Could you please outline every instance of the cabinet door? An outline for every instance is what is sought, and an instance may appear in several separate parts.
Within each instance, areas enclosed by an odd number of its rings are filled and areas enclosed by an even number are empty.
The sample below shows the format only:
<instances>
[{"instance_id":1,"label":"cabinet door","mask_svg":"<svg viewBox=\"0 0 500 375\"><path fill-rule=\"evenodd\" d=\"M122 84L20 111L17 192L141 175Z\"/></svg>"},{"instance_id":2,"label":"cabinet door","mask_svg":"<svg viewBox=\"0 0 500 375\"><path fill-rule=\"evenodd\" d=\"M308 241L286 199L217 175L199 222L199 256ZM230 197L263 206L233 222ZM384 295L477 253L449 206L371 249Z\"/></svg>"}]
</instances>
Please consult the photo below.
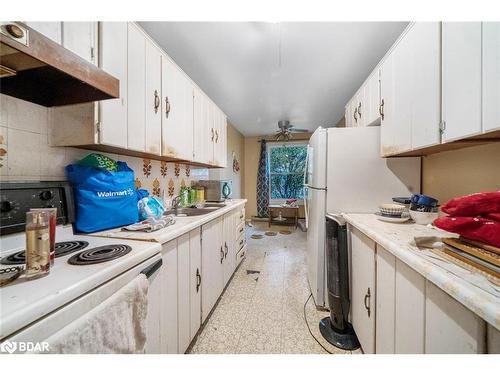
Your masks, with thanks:
<instances>
[{"instance_id":1,"label":"cabinet door","mask_svg":"<svg viewBox=\"0 0 500 375\"><path fill-rule=\"evenodd\" d=\"M145 151L152 154L161 155L161 118L162 114L161 99L161 51L155 46L150 41L146 40L145 51L145 61L146 65L145 84L146 101L145 116Z\"/></svg>"},{"instance_id":2,"label":"cabinet door","mask_svg":"<svg viewBox=\"0 0 500 375\"><path fill-rule=\"evenodd\" d=\"M202 231L202 321L205 321L216 302L223 289L223 255L222 232L222 219L217 219L204 225Z\"/></svg>"},{"instance_id":3,"label":"cabinet door","mask_svg":"<svg viewBox=\"0 0 500 375\"><path fill-rule=\"evenodd\" d=\"M225 253L224 258L224 287L228 283L235 270L235 261L236 261L234 249L235 247L235 229L234 213L229 213L224 216L224 249Z\"/></svg>"},{"instance_id":4,"label":"cabinet door","mask_svg":"<svg viewBox=\"0 0 500 375\"><path fill-rule=\"evenodd\" d=\"M351 315L352 323L364 353L371 354L375 353L375 248L375 243L366 236L356 229L352 227L351 234L351 248L352 286Z\"/></svg>"},{"instance_id":5,"label":"cabinet door","mask_svg":"<svg viewBox=\"0 0 500 375\"><path fill-rule=\"evenodd\" d=\"M424 333L425 293L425 279L419 274L404 263L396 259L396 279L395 302L395 354L422 354L424 351Z\"/></svg>"},{"instance_id":6,"label":"cabinet door","mask_svg":"<svg viewBox=\"0 0 500 375\"><path fill-rule=\"evenodd\" d=\"M377 261L376 280L376 354L394 354L395 300L395 266L396 258L381 246L377 244L377 253L376 257Z\"/></svg>"},{"instance_id":7,"label":"cabinet door","mask_svg":"<svg viewBox=\"0 0 500 375\"><path fill-rule=\"evenodd\" d=\"M185 74L172 62L168 56L162 55L162 87L163 103L164 107L162 119L162 155L165 156L188 160L192 160L193 156L193 88L192 84Z\"/></svg>"},{"instance_id":8,"label":"cabinet door","mask_svg":"<svg viewBox=\"0 0 500 375\"><path fill-rule=\"evenodd\" d=\"M425 326L425 353L434 354L476 354L485 353L486 349L484 343L486 329L484 321L478 316L430 282L426 280Z\"/></svg>"},{"instance_id":9,"label":"cabinet door","mask_svg":"<svg viewBox=\"0 0 500 375\"><path fill-rule=\"evenodd\" d=\"M49 38L55 42L61 45L61 38L62 22L25 22L25 24L40 33Z\"/></svg>"},{"instance_id":10,"label":"cabinet door","mask_svg":"<svg viewBox=\"0 0 500 375\"><path fill-rule=\"evenodd\" d=\"M482 129L481 118L481 22L442 22L442 117L445 124L445 128L442 141L446 142L481 133Z\"/></svg>"},{"instance_id":11,"label":"cabinet door","mask_svg":"<svg viewBox=\"0 0 500 375\"><path fill-rule=\"evenodd\" d=\"M163 282L162 278L163 266L160 269L148 278L149 285L148 292L148 308L146 324L147 324L147 336L145 352L148 354L161 354L161 334L162 304L162 297L161 295L163 287Z\"/></svg>"},{"instance_id":12,"label":"cabinet door","mask_svg":"<svg viewBox=\"0 0 500 375\"><path fill-rule=\"evenodd\" d=\"M160 340L162 353L177 354L178 352L178 312L177 308L178 294L177 276L178 272L177 263L177 239L167 243L162 246L162 258L163 262L162 269L163 278L162 287L162 306L161 335Z\"/></svg>"},{"instance_id":13,"label":"cabinet door","mask_svg":"<svg viewBox=\"0 0 500 375\"><path fill-rule=\"evenodd\" d=\"M210 138L210 126L208 120L208 100L205 94L199 89L195 88L194 93L194 124L193 155L194 161L202 163L209 163L211 159L212 144Z\"/></svg>"},{"instance_id":14,"label":"cabinet door","mask_svg":"<svg viewBox=\"0 0 500 375\"><path fill-rule=\"evenodd\" d=\"M482 75L483 131L484 132L500 129L500 39L500 22L482 22L482 63L483 73Z\"/></svg>"},{"instance_id":15,"label":"cabinet door","mask_svg":"<svg viewBox=\"0 0 500 375\"><path fill-rule=\"evenodd\" d=\"M416 22L409 31L405 38L407 38L410 46L411 60L410 58L411 68L409 73L411 88L411 101L412 105L411 114L411 143L412 149L416 149L436 145L441 143L439 125L441 118L440 69L441 63L440 59L441 45L440 41L441 35L439 22Z\"/></svg>"},{"instance_id":16,"label":"cabinet door","mask_svg":"<svg viewBox=\"0 0 500 375\"><path fill-rule=\"evenodd\" d=\"M379 70L375 70L369 78L365 85L364 102L364 106L365 126L377 124L380 117L379 112L380 95L379 76Z\"/></svg>"},{"instance_id":17,"label":"cabinet door","mask_svg":"<svg viewBox=\"0 0 500 375\"><path fill-rule=\"evenodd\" d=\"M207 110L207 117L210 131L209 132L209 140L208 138L209 144L209 164L216 165L216 157L215 134L216 129L215 112L216 108L212 101L208 101Z\"/></svg>"},{"instance_id":18,"label":"cabinet door","mask_svg":"<svg viewBox=\"0 0 500 375\"><path fill-rule=\"evenodd\" d=\"M218 125L218 141L216 144L218 152L217 153L218 157L217 158L217 165L220 167L225 168L227 165L227 119L224 113L219 110L218 115L218 120L219 118Z\"/></svg>"},{"instance_id":19,"label":"cabinet door","mask_svg":"<svg viewBox=\"0 0 500 375\"><path fill-rule=\"evenodd\" d=\"M345 107L345 126L348 127L352 127L352 123L351 110L350 103L348 103Z\"/></svg>"},{"instance_id":20,"label":"cabinet door","mask_svg":"<svg viewBox=\"0 0 500 375\"><path fill-rule=\"evenodd\" d=\"M191 329L190 318L191 314L190 303L190 281L191 277L190 266L190 242L189 233L187 233L177 239L177 252L178 256L177 260L178 270L178 278L177 282L178 286L178 298L177 302L178 306L178 353L185 353L191 340Z\"/></svg>"},{"instance_id":21,"label":"cabinet door","mask_svg":"<svg viewBox=\"0 0 500 375\"><path fill-rule=\"evenodd\" d=\"M192 340L195 336L200 328L201 324L201 292L202 284L201 275L202 271L201 258L201 232L199 228L189 232L190 260L190 339Z\"/></svg>"},{"instance_id":22,"label":"cabinet door","mask_svg":"<svg viewBox=\"0 0 500 375\"><path fill-rule=\"evenodd\" d=\"M62 22L62 45L66 48L88 61L95 64L95 47L97 22L68 22Z\"/></svg>"},{"instance_id":23,"label":"cabinet door","mask_svg":"<svg viewBox=\"0 0 500 375\"><path fill-rule=\"evenodd\" d=\"M146 103L145 80L146 75L145 54L146 42L144 34L132 23L128 23L128 30L128 116L127 149L145 152L145 115Z\"/></svg>"},{"instance_id":24,"label":"cabinet door","mask_svg":"<svg viewBox=\"0 0 500 375\"><path fill-rule=\"evenodd\" d=\"M386 58L382 64L380 70L380 88L381 92L380 97L381 125L380 135L381 139L381 156L388 156L397 152L397 148L393 146L395 143L395 131L394 129L396 125L394 119L395 98L394 71L394 50Z\"/></svg>"},{"instance_id":25,"label":"cabinet door","mask_svg":"<svg viewBox=\"0 0 500 375\"><path fill-rule=\"evenodd\" d=\"M127 43L128 37L128 27L126 22L99 22L99 66L108 73L120 80L119 85L120 97L116 99L112 99L99 102L99 120L100 126L99 139L99 143L122 148L127 148L127 109L128 97L127 55L128 47Z\"/></svg>"}]
</instances>

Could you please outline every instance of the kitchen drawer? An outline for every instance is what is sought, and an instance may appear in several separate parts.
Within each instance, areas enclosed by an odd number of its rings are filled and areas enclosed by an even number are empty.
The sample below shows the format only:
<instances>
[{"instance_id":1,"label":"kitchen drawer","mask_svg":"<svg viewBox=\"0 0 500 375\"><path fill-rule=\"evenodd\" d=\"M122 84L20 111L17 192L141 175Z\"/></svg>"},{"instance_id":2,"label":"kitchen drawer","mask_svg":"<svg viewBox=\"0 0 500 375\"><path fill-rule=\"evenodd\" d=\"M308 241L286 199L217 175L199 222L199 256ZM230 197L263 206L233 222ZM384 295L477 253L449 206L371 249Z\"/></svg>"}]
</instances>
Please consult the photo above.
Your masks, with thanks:
<instances>
[{"instance_id":1,"label":"kitchen drawer","mask_svg":"<svg viewBox=\"0 0 500 375\"><path fill-rule=\"evenodd\" d=\"M246 238L244 233L242 233L238 238L235 245L236 245L236 249L239 251L240 249L246 245Z\"/></svg>"},{"instance_id":2,"label":"kitchen drawer","mask_svg":"<svg viewBox=\"0 0 500 375\"><path fill-rule=\"evenodd\" d=\"M243 234L244 236L245 228L245 223L244 221L238 224L237 223L236 234L236 238L238 238Z\"/></svg>"},{"instance_id":3,"label":"kitchen drawer","mask_svg":"<svg viewBox=\"0 0 500 375\"><path fill-rule=\"evenodd\" d=\"M244 207L239 211L239 215L238 218L239 222L243 222L244 224L245 220L245 209Z\"/></svg>"},{"instance_id":4,"label":"kitchen drawer","mask_svg":"<svg viewBox=\"0 0 500 375\"><path fill-rule=\"evenodd\" d=\"M245 258L246 254L247 247L245 243L242 248L237 252L236 259L236 265L239 265L244 258Z\"/></svg>"}]
</instances>

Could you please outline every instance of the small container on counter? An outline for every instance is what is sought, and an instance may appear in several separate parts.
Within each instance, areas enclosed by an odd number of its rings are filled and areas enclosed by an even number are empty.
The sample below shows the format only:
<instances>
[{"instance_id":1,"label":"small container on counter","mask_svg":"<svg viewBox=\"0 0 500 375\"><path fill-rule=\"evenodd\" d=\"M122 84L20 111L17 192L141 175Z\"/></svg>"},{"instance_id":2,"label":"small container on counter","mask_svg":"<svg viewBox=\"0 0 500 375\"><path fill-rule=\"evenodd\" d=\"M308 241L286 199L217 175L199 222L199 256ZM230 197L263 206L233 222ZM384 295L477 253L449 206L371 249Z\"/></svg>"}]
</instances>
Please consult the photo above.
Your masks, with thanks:
<instances>
[{"instance_id":1,"label":"small container on counter","mask_svg":"<svg viewBox=\"0 0 500 375\"><path fill-rule=\"evenodd\" d=\"M180 190L180 206L183 207L188 207L189 205L189 193L188 188L184 187L183 186Z\"/></svg>"},{"instance_id":2,"label":"small container on counter","mask_svg":"<svg viewBox=\"0 0 500 375\"><path fill-rule=\"evenodd\" d=\"M30 279L38 278L49 274L50 268L50 217L48 213L43 211L31 211L26 213L26 261L25 278Z\"/></svg>"},{"instance_id":3,"label":"small container on counter","mask_svg":"<svg viewBox=\"0 0 500 375\"><path fill-rule=\"evenodd\" d=\"M29 211L36 212L46 212L49 216L49 225L50 245L50 262L51 266L54 265L55 259L55 252L56 236L57 214L57 208L34 208Z\"/></svg>"}]
</instances>

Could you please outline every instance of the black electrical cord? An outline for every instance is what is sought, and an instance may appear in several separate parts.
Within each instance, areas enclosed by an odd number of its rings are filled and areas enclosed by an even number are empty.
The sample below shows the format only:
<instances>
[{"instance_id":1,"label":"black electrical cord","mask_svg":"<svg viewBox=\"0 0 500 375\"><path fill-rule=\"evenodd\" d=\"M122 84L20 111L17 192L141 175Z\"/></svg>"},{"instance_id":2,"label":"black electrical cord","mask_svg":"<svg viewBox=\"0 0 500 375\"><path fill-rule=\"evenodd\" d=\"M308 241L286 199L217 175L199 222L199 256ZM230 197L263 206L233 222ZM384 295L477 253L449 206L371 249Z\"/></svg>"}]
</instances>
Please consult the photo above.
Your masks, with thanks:
<instances>
[{"instance_id":1,"label":"black electrical cord","mask_svg":"<svg viewBox=\"0 0 500 375\"><path fill-rule=\"evenodd\" d=\"M311 330L308 323L306 315L306 308L307 304L312 296L312 293L311 293L305 302L303 308L303 312L305 323L309 331L309 332L314 339L327 353L332 354L334 354L333 353L323 346L320 342L314 335Z\"/></svg>"}]
</instances>

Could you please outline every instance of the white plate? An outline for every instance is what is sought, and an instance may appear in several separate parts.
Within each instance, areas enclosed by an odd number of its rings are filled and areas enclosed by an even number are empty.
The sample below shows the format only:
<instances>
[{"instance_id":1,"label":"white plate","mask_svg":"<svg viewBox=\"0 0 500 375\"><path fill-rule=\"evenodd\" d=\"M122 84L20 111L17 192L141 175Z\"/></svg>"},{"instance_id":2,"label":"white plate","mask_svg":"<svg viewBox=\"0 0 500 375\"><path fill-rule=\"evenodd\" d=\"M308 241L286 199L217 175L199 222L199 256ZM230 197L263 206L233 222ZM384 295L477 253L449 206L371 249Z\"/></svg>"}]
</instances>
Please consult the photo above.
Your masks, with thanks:
<instances>
[{"instance_id":1,"label":"white plate","mask_svg":"<svg viewBox=\"0 0 500 375\"><path fill-rule=\"evenodd\" d=\"M410 218L409 216L396 217L392 217L384 216L379 213L375 213L377 219L385 222L396 223L403 223L411 219Z\"/></svg>"}]
</instances>

